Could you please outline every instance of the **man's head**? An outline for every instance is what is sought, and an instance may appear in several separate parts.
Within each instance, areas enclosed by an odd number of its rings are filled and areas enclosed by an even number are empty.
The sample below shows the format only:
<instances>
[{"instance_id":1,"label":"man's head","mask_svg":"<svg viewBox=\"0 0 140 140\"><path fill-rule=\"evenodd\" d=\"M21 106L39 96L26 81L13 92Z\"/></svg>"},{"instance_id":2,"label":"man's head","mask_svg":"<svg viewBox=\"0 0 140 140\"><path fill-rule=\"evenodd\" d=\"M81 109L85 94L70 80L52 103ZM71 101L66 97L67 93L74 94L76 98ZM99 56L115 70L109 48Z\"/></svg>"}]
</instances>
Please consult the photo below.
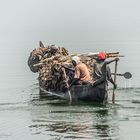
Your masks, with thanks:
<instances>
[{"instance_id":1,"label":"man's head","mask_svg":"<svg viewBox=\"0 0 140 140\"><path fill-rule=\"evenodd\" d=\"M103 60L105 60L107 56L106 57L106 53L102 52L101 52L97 55L98 59L99 60L105 61Z\"/></svg>"},{"instance_id":2,"label":"man's head","mask_svg":"<svg viewBox=\"0 0 140 140\"><path fill-rule=\"evenodd\" d=\"M79 62L80 64L80 58L78 56L74 56L73 58L72 56L72 63L75 67Z\"/></svg>"}]
</instances>

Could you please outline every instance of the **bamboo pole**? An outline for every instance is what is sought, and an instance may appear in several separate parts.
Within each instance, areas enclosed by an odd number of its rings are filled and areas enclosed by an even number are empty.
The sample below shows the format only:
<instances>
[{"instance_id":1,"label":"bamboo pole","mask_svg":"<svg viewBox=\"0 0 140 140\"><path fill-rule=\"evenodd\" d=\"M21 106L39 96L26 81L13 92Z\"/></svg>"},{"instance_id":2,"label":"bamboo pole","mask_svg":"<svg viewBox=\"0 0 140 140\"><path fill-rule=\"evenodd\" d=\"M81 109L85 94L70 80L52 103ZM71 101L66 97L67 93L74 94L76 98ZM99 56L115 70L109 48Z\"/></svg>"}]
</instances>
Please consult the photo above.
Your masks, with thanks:
<instances>
[{"instance_id":1,"label":"bamboo pole","mask_svg":"<svg viewBox=\"0 0 140 140\"><path fill-rule=\"evenodd\" d=\"M115 61L115 67L114 80L115 85L116 83L117 72L118 62L119 61ZM113 88L112 101L113 104L115 104L115 89Z\"/></svg>"}]
</instances>

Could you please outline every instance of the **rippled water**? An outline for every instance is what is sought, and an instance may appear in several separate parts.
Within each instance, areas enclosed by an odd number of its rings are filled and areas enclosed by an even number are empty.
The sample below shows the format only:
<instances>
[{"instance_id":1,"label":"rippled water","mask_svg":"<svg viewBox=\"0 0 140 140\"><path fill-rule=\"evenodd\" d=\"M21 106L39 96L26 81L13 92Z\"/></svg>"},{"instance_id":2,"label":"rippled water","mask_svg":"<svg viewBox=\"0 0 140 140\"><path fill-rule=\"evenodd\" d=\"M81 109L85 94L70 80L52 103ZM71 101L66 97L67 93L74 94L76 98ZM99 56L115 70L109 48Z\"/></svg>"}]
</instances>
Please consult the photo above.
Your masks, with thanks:
<instances>
[{"instance_id":1,"label":"rippled water","mask_svg":"<svg viewBox=\"0 0 140 140\"><path fill-rule=\"evenodd\" d=\"M5 140L18 140L16 139L25 140L33 140L46 139L50 140L55 139L55 140L72 139L81 139L85 140L92 139L99 140L104 139L102 140L112 139L116 140L121 139L134 139L138 140L140 135L139 131L140 129L140 88L122 89L118 89L116 92L116 104L112 106L111 99L111 89L110 91L109 103L105 104L86 103L82 102L74 103L70 105L65 101L61 101L55 100L51 101L41 97L39 95L38 85L36 84L25 88L22 91L14 90L13 91L8 89L0 100L0 139ZM11 95L11 100L6 101L6 97L10 97Z\"/></svg>"},{"instance_id":2,"label":"rippled water","mask_svg":"<svg viewBox=\"0 0 140 140\"><path fill-rule=\"evenodd\" d=\"M29 53L27 48L23 45L22 49L16 46L8 52L10 56L4 59L7 54L7 49L2 50L0 55L1 59L0 80L0 140L53 140L76 139L81 139L86 140L90 139L95 140L108 140L112 139L117 140L139 140L140 134L139 132L140 128L140 88L135 88L139 86L139 70L140 66L132 62L137 62L139 59L139 50L137 45L135 51L131 46L122 48L123 45L119 47L115 47L120 51L121 49L121 54L130 54L131 57L122 58L119 63L118 72L123 73L129 71L132 73L133 77L132 79L127 81L121 77L117 77L118 87L128 87L126 88L121 88L116 91L116 103L114 106L111 101L112 90L110 90L109 102L106 104L97 104L80 102L70 105L65 101L57 101L59 100L50 101L46 99L39 96L38 84L36 84L38 74L33 74L29 69L27 65L27 60ZM104 50L104 48L100 45L95 49L99 48ZM9 63L11 57L13 61ZM93 50L91 47L88 51ZM128 49L127 53L124 51Z\"/></svg>"},{"instance_id":3,"label":"rippled water","mask_svg":"<svg viewBox=\"0 0 140 140\"><path fill-rule=\"evenodd\" d=\"M132 73L133 77L132 79L127 81L121 77L117 77L118 87L128 87L126 88L121 88L116 91L116 103L114 106L111 101L112 90L108 91L110 92L109 102L107 104L103 104L83 103L84 102L74 103L69 106L67 102L63 101L53 100L55 101L49 101L46 99L39 96L38 84L33 84L37 82L37 78L38 74L35 74L30 71L27 65L27 59L29 55L29 51L33 49L32 47L28 48L29 44L23 43L20 48L16 45L13 45L12 48L3 48L0 52L0 59L1 63L0 74L0 140L52 140L75 139L81 139L86 140L90 139L95 140L108 140L112 139L117 140L139 140L140 134L139 132L140 128L140 88L135 88L139 86L139 79L140 81L139 72L140 67L137 63L137 60L139 60L139 44L128 43L124 44L113 43L105 44L105 48L102 44L94 44L94 41L93 44L88 44L89 48L85 51L104 51L105 49L111 52L114 51L119 51L127 56L119 61L118 72L121 73L128 71ZM86 46L87 44L78 43L80 44L73 44L73 46ZM83 52L84 50L79 48L79 53ZM133 49L132 45L134 45L136 49ZM68 49L74 50L73 48L69 47ZM92 46L97 46L93 48ZM9 43L6 45L9 46ZM113 49L112 44L114 47Z\"/></svg>"},{"instance_id":4,"label":"rippled water","mask_svg":"<svg viewBox=\"0 0 140 140\"><path fill-rule=\"evenodd\" d=\"M62 0L57 1L51 0L29 0L20 1L18 0L5 0L1 0L0 11L1 18L0 27L0 140L62 140L66 139L99 140L140 140L140 87L139 80L140 82L140 53L140 22L139 1L119 0L114 1L110 0L106 1L96 0L68 0L70 1ZM126 57L121 57L118 66L118 73L131 72L133 76L131 80L127 81L121 77L117 77L117 85L122 88L116 91L116 105L112 104L111 99L112 91L110 90L110 94L109 102L105 104L82 103L84 102L74 103L69 106L67 102L58 100L50 101L39 96L38 84L36 84L38 74L35 74L30 71L27 65L27 60L30 53L34 48L38 47L39 40L42 40L45 45L54 44L59 46L63 46L68 49L70 53L75 53L98 52L102 51L107 52L120 52L120 55L124 55ZM114 64L111 64L111 68L114 68Z\"/></svg>"}]
</instances>

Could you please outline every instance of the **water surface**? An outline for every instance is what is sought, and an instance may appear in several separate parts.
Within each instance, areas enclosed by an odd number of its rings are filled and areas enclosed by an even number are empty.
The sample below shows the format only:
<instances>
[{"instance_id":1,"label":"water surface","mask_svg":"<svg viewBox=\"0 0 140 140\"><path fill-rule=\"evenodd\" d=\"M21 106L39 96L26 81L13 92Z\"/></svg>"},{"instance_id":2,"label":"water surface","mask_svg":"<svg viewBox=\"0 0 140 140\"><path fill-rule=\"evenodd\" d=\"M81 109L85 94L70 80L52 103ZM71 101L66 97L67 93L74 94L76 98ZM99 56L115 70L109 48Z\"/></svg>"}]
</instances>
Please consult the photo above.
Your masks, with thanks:
<instances>
[{"instance_id":1,"label":"water surface","mask_svg":"<svg viewBox=\"0 0 140 140\"><path fill-rule=\"evenodd\" d=\"M109 103L105 104L86 103L82 102L74 103L70 105L65 101L60 101L56 100L52 101L47 100L44 98L40 97L37 84L25 88L21 91L15 90L16 91L3 90L6 95L7 99L0 99L0 113L1 111L0 120L0 139L16 140L17 139L30 139L34 140L43 139L79 139L96 139L94 140L107 139L139 139L140 119L140 88L124 89L118 89L116 92L116 104L112 106L111 99L112 92L110 89L109 98Z\"/></svg>"}]
</instances>

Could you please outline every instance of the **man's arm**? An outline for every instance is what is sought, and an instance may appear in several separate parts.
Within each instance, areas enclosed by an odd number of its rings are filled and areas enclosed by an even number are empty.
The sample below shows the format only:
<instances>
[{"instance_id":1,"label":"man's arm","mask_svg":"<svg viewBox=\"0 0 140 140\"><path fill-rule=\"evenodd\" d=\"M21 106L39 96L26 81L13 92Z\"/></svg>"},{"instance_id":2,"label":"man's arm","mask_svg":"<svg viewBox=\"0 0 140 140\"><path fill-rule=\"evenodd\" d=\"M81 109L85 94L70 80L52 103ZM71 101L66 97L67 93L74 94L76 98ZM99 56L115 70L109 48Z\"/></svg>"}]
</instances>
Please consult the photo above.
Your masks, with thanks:
<instances>
[{"instance_id":1,"label":"man's arm","mask_svg":"<svg viewBox=\"0 0 140 140\"><path fill-rule=\"evenodd\" d=\"M115 90L117 88L117 84L115 84L111 76L111 79L108 80L113 84Z\"/></svg>"},{"instance_id":2,"label":"man's arm","mask_svg":"<svg viewBox=\"0 0 140 140\"><path fill-rule=\"evenodd\" d=\"M80 71L78 67L75 67L75 73L74 78L76 79L80 79Z\"/></svg>"},{"instance_id":3,"label":"man's arm","mask_svg":"<svg viewBox=\"0 0 140 140\"><path fill-rule=\"evenodd\" d=\"M69 84L69 88L71 88L71 86L76 84L79 80L80 79L74 78L70 85Z\"/></svg>"},{"instance_id":4,"label":"man's arm","mask_svg":"<svg viewBox=\"0 0 140 140\"><path fill-rule=\"evenodd\" d=\"M109 64L115 61L119 61L119 58L115 58L115 59L108 61L105 62L108 64Z\"/></svg>"},{"instance_id":5,"label":"man's arm","mask_svg":"<svg viewBox=\"0 0 140 140\"><path fill-rule=\"evenodd\" d=\"M75 71L74 78L71 83L69 87L70 89L70 87L78 82L80 78L80 70L76 67L75 66Z\"/></svg>"},{"instance_id":6,"label":"man's arm","mask_svg":"<svg viewBox=\"0 0 140 140\"><path fill-rule=\"evenodd\" d=\"M113 85L115 90L117 86L116 84L115 84L111 74L110 66L109 68L108 64L106 68L107 70L107 77L108 81L110 81Z\"/></svg>"}]
</instances>

